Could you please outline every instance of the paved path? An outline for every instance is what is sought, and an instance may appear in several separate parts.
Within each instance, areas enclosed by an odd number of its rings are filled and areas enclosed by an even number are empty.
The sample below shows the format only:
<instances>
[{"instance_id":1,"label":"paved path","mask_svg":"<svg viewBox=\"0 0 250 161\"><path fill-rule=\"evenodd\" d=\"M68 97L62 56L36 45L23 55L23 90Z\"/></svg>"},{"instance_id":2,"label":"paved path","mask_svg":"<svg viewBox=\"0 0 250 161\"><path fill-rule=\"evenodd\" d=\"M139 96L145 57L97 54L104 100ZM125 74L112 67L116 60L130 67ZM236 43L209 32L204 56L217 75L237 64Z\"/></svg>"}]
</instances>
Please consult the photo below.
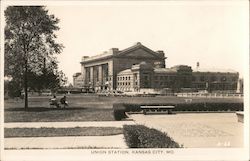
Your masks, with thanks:
<instances>
[{"instance_id":1,"label":"paved path","mask_svg":"<svg viewBox=\"0 0 250 161\"><path fill-rule=\"evenodd\" d=\"M244 124L237 121L236 113L190 113L188 114L164 115L145 115L139 114L131 115L135 122L139 124L143 124L149 127L155 128L164 132L165 132L177 142L184 145L184 147L195 148L205 148L228 147L243 147L244 142L243 135L244 128Z\"/></svg>"},{"instance_id":2,"label":"paved path","mask_svg":"<svg viewBox=\"0 0 250 161\"><path fill-rule=\"evenodd\" d=\"M4 126L6 128L35 128L46 127L63 128L83 127L124 127L122 126L126 124L128 125L132 125L136 123L133 121L100 121L102 122L96 121L92 121L90 122L29 122L11 123L5 123Z\"/></svg>"},{"instance_id":3,"label":"paved path","mask_svg":"<svg viewBox=\"0 0 250 161\"><path fill-rule=\"evenodd\" d=\"M17 138L6 138L4 139L5 143L5 149L51 149L80 148L127 148L123 135L121 134L122 135L102 136L87 136L67 137L37 137Z\"/></svg>"},{"instance_id":4,"label":"paved path","mask_svg":"<svg viewBox=\"0 0 250 161\"><path fill-rule=\"evenodd\" d=\"M106 136L82 136L48 137L28 137L6 138L4 139L5 143L5 148L10 149L53 149L76 148L127 148L124 138L122 134L118 135ZM91 122L33 122L11 123L4 123L5 128L36 128L47 127L62 128L85 127L121 127L126 124L132 125L136 123L133 121L104 121L100 122L95 121Z\"/></svg>"}]
</instances>

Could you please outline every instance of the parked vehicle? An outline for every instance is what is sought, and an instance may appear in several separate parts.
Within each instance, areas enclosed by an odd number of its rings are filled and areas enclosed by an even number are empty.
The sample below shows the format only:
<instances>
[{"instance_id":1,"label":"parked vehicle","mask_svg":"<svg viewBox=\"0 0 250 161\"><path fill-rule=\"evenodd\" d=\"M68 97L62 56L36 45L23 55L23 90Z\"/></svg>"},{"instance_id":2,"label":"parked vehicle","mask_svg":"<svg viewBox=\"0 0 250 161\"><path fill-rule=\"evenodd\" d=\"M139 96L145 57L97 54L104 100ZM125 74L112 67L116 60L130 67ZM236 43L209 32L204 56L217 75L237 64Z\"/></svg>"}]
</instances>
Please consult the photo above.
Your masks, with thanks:
<instances>
[{"instance_id":1,"label":"parked vehicle","mask_svg":"<svg viewBox=\"0 0 250 161\"><path fill-rule=\"evenodd\" d=\"M52 96L52 92L49 90L43 90L45 91L41 91L40 95L45 96Z\"/></svg>"},{"instance_id":2,"label":"parked vehicle","mask_svg":"<svg viewBox=\"0 0 250 161\"><path fill-rule=\"evenodd\" d=\"M114 96L115 97L124 96L124 93L121 91L111 90L113 91L103 91L96 94L99 96Z\"/></svg>"}]
</instances>

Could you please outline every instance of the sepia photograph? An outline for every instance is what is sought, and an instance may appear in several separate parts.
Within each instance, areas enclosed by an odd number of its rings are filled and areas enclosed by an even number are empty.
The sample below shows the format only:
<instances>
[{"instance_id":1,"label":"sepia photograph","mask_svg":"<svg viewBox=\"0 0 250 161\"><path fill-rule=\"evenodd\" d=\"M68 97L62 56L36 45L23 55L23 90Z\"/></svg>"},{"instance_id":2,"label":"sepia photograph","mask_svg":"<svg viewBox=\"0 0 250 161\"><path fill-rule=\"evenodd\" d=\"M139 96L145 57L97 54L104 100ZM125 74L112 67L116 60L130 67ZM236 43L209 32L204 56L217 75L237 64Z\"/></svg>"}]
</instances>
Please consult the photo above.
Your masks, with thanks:
<instances>
[{"instance_id":1,"label":"sepia photograph","mask_svg":"<svg viewBox=\"0 0 250 161\"><path fill-rule=\"evenodd\" d=\"M210 1L193 1L189 0L177 1L34 1L18 1L4 0L1 4L1 78L2 83L1 126L1 161L21 160L25 161L74 160L215 160L249 160L249 2L236 0Z\"/></svg>"}]
</instances>

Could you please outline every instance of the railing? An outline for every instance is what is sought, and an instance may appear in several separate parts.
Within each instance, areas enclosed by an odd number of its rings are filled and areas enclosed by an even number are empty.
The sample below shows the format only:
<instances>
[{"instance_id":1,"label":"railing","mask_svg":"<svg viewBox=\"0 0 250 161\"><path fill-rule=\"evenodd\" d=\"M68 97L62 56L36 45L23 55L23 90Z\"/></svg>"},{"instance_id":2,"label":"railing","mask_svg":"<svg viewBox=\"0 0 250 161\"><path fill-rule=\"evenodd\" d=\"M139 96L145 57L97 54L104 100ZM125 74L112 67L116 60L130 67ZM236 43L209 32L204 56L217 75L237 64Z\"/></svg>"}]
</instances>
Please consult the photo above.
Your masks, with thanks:
<instances>
[{"instance_id":1,"label":"railing","mask_svg":"<svg viewBox=\"0 0 250 161\"><path fill-rule=\"evenodd\" d=\"M216 98L243 98L244 95L242 94L229 94L213 93L177 93L176 95L179 97L201 97Z\"/></svg>"}]
</instances>

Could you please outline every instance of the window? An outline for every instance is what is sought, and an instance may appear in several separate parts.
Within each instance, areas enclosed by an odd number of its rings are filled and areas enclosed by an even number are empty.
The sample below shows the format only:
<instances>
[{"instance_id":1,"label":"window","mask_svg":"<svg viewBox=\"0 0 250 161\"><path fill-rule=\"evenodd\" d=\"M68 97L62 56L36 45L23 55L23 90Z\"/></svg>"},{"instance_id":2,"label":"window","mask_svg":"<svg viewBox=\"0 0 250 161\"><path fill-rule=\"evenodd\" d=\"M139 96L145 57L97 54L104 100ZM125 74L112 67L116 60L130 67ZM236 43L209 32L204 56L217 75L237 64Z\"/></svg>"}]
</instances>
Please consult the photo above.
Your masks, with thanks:
<instances>
[{"instance_id":1,"label":"window","mask_svg":"<svg viewBox=\"0 0 250 161\"><path fill-rule=\"evenodd\" d=\"M134 79L137 80L137 74L134 74Z\"/></svg>"},{"instance_id":2,"label":"window","mask_svg":"<svg viewBox=\"0 0 250 161\"><path fill-rule=\"evenodd\" d=\"M200 79L201 82L204 82L205 81L205 77L203 76L201 76Z\"/></svg>"},{"instance_id":3,"label":"window","mask_svg":"<svg viewBox=\"0 0 250 161\"><path fill-rule=\"evenodd\" d=\"M155 80L158 80L158 76L155 76Z\"/></svg>"},{"instance_id":4,"label":"window","mask_svg":"<svg viewBox=\"0 0 250 161\"><path fill-rule=\"evenodd\" d=\"M130 82L128 82L129 87L130 86Z\"/></svg>"},{"instance_id":5,"label":"window","mask_svg":"<svg viewBox=\"0 0 250 161\"><path fill-rule=\"evenodd\" d=\"M130 80L130 76L129 75L128 80Z\"/></svg>"},{"instance_id":6,"label":"window","mask_svg":"<svg viewBox=\"0 0 250 161\"><path fill-rule=\"evenodd\" d=\"M223 82L227 80L225 76L223 76L222 78L221 76L221 81L223 81Z\"/></svg>"},{"instance_id":7,"label":"window","mask_svg":"<svg viewBox=\"0 0 250 161\"><path fill-rule=\"evenodd\" d=\"M237 77L232 77L232 81L237 81Z\"/></svg>"},{"instance_id":8,"label":"window","mask_svg":"<svg viewBox=\"0 0 250 161\"><path fill-rule=\"evenodd\" d=\"M192 81L196 81L196 77L194 75L192 78Z\"/></svg>"},{"instance_id":9,"label":"window","mask_svg":"<svg viewBox=\"0 0 250 161\"><path fill-rule=\"evenodd\" d=\"M125 77L125 80L127 80L127 77Z\"/></svg>"},{"instance_id":10,"label":"window","mask_svg":"<svg viewBox=\"0 0 250 161\"><path fill-rule=\"evenodd\" d=\"M212 76L210 79L212 82L217 81L217 80L216 76Z\"/></svg>"},{"instance_id":11,"label":"window","mask_svg":"<svg viewBox=\"0 0 250 161\"><path fill-rule=\"evenodd\" d=\"M163 80L163 76L160 76L160 80Z\"/></svg>"}]
</instances>

